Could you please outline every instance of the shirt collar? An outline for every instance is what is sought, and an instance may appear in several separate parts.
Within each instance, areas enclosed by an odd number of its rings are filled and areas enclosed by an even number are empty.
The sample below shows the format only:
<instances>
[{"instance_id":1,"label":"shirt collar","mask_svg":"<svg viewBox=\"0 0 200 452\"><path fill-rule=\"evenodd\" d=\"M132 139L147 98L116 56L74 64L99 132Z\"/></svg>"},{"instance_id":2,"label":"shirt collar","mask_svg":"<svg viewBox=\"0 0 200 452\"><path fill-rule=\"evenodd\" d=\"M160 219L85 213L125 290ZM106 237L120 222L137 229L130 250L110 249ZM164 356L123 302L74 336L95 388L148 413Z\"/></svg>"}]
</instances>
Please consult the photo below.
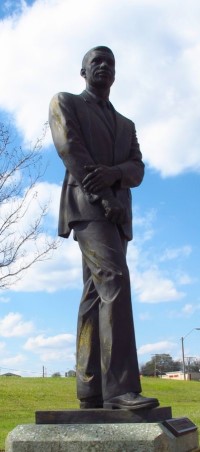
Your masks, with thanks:
<instances>
[{"instance_id":1,"label":"shirt collar","mask_svg":"<svg viewBox=\"0 0 200 452\"><path fill-rule=\"evenodd\" d=\"M86 100L90 102L93 102L98 104L102 102L102 98L101 98L97 96L93 93L92 93L88 90L86 89L83 93L83 95ZM105 100L105 103L106 101L108 107L110 107L110 102L109 99Z\"/></svg>"}]
</instances>

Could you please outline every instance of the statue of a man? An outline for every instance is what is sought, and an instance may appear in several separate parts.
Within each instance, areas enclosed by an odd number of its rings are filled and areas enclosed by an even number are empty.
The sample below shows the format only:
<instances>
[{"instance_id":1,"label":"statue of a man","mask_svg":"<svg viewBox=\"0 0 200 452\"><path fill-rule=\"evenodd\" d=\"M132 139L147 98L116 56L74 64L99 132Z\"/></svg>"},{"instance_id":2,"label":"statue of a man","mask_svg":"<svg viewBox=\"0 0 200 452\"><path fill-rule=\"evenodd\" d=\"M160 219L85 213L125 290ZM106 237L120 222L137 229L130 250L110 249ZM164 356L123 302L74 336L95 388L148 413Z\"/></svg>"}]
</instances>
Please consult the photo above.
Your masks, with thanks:
<instances>
[{"instance_id":1,"label":"statue of a man","mask_svg":"<svg viewBox=\"0 0 200 452\"><path fill-rule=\"evenodd\" d=\"M144 166L133 122L117 112L109 100L110 88L115 78L115 59L112 51L108 47L100 46L89 50L83 58L81 74L86 83L86 89L79 95L62 92L55 95L51 101L49 121L56 149L66 168L66 172L61 195L59 226L59 236L68 237L72 229L82 253L84 287L79 309L77 335L77 394L81 408L125 408L132 409L151 408L159 405L158 400L154 398L147 398L140 395L141 391L132 312L129 273L126 261L127 242L132 239L132 208L130 188L138 186L142 181L144 173Z\"/></svg>"}]
</instances>

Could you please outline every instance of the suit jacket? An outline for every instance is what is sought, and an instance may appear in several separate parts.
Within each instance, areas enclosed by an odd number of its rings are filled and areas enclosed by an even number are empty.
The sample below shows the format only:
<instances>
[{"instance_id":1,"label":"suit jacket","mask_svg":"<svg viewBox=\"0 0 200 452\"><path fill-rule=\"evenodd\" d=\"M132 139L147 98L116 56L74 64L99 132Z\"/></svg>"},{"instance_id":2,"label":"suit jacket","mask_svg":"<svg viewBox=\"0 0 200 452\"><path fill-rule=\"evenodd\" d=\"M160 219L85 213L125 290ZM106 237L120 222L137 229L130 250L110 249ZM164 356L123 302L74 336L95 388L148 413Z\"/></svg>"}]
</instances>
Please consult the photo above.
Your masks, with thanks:
<instances>
[{"instance_id":1,"label":"suit jacket","mask_svg":"<svg viewBox=\"0 0 200 452\"><path fill-rule=\"evenodd\" d=\"M65 166L66 171L61 195L58 234L63 237L69 237L73 221L100 221L105 220L103 207L100 202L101 194L97 195L85 192L81 182L87 173L84 165L102 164L110 166L117 165L121 172L121 179L112 187L104 190L104 199L111 193L127 207L127 221L121 226L125 236L129 241L132 237L132 204L130 187L136 187L141 183L144 173L144 166L136 135L134 123L117 112L111 104L110 105L115 121L115 130L109 125L97 102L85 91L79 95L72 94L63 92L55 95L51 101L49 112L49 122L55 147Z\"/></svg>"}]
</instances>

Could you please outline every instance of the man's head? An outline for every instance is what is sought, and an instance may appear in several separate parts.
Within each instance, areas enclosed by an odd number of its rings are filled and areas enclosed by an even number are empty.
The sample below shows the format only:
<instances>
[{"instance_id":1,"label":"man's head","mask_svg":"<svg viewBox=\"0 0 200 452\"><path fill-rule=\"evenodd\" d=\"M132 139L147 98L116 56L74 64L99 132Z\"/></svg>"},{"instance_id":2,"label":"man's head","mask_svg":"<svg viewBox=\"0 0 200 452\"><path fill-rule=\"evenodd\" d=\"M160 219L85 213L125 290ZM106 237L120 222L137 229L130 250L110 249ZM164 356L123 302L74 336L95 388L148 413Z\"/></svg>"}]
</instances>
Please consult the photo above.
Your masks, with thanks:
<instances>
[{"instance_id":1,"label":"man's head","mask_svg":"<svg viewBox=\"0 0 200 452\"><path fill-rule=\"evenodd\" d=\"M84 57L82 62L81 75L86 81L86 86L91 86L95 88L110 88L114 81L115 77L115 60L113 52L107 47L103 46L99 46L93 48L86 53Z\"/></svg>"}]
</instances>

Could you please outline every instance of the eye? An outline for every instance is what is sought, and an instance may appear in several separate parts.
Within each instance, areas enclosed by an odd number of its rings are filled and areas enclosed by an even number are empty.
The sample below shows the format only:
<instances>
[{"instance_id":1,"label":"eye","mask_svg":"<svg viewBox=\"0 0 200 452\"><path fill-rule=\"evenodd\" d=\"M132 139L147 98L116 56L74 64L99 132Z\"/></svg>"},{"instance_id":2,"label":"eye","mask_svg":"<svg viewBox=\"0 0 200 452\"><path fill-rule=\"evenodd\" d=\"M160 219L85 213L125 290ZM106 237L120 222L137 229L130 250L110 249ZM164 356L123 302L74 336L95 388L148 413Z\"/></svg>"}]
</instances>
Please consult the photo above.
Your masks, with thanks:
<instances>
[{"instance_id":1,"label":"eye","mask_svg":"<svg viewBox=\"0 0 200 452\"><path fill-rule=\"evenodd\" d=\"M115 65L114 60L110 58L111 59L107 59L107 64L111 65L109 66L114 66Z\"/></svg>"},{"instance_id":2,"label":"eye","mask_svg":"<svg viewBox=\"0 0 200 452\"><path fill-rule=\"evenodd\" d=\"M93 62L99 64L103 61L102 60L100 57L97 57L93 59Z\"/></svg>"}]
</instances>

